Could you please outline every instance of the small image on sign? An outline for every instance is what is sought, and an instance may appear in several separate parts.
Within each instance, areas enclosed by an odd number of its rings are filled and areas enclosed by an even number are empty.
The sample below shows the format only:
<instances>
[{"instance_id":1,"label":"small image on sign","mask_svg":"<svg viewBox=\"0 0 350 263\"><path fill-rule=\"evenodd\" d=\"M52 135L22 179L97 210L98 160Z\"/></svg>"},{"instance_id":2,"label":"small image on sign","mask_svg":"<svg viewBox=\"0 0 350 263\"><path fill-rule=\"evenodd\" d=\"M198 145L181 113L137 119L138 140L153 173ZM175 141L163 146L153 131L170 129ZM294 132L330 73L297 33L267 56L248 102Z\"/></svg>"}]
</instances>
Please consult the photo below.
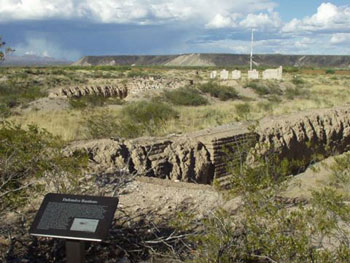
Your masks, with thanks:
<instances>
[{"instance_id":1,"label":"small image on sign","mask_svg":"<svg viewBox=\"0 0 350 263\"><path fill-rule=\"evenodd\" d=\"M90 232L94 233L96 230L99 220L93 219L75 218L70 229L71 231L75 231Z\"/></svg>"}]
</instances>

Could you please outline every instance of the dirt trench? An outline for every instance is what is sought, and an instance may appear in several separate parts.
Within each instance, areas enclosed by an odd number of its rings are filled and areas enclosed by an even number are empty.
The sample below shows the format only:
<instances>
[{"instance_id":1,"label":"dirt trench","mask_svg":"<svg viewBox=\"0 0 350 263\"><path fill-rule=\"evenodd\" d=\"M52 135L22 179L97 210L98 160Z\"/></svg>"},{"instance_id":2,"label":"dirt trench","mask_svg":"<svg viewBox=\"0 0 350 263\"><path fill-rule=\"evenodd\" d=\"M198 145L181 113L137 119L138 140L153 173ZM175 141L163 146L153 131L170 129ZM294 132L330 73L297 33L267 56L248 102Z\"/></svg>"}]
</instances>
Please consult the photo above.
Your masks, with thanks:
<instances>
[{"instance_id":1,"label":"dirt trench","mask_svg":"<svg viewBox=\"0 0 350 263\"><path fill-rule=\"evenodd\" d=\"M239 163L248 153L248 149L257 148L257 145L265 145L259 154L267 154L271 149L278 154L280 159L297 160L299 164L303 164L300 170L304 169L308 164L314 160L316 153L319 160L323 158L350 150L350 107L340 107L336 108L316 110L273 118L269 117L260 121L259 125L253 130L250 123L234 123L183 135L176 135L159 138L151 137L144 137L131 140L117 139L106 139L76 142L69 147L70 154L76 150L84 150L88 153L91 163L90 167L93 172L115 172L122 169L141 175L186 182L194 182L204 184L209 184L216 178L225 178L228 174L226 167L228 161Z\"/></svg>"}]
</instances>

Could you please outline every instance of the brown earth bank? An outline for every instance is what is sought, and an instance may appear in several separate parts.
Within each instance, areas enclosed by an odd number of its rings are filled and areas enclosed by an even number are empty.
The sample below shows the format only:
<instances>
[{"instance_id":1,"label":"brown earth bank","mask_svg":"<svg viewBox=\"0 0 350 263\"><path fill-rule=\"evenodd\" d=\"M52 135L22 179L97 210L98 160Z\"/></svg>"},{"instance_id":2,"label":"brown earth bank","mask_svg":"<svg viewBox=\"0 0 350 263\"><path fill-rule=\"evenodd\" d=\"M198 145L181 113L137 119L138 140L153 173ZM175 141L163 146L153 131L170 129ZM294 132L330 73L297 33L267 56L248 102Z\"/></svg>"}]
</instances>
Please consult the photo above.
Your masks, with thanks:
<instances>
[{"instance_id":1,"label":"brown earth bank","mask_svg":"<svg viewBox=\"0 0 350 263\"><path fill-rule=\"evenodd\" d=\"M262 119L258 125L250 123L235 123L183 135L171 135L159 138L153 137L145 137L129 140L118 138L112 138L96 140L74 142L67 150L68 155L78 150L83 150L88 153L90 161L90 169L94 172L108 172L113 173L126 170L131 173L146 176L179 181L209 184L215 179L222 178L229 174L226 168L227 161L240 162L247 154L250 149L255 148L259 150L261 155L268 154L272 148L281 160L285 158L295 165L294 172L298 173L305 169L309 163L333 155L348 151L350 146L350 107L336 107L336 108L312 110L306 112L277 117Z\"/></svg>"},{"instance_id":2,"label":"brown earth bank","mask_svg":"<svg viewBox=\"0 0 350 263\"><path fill-rule=\"evenodd\" d=\"M148 65L153 66L161 65L168 66L244 66L249 64L249 55L243 54L197 54L167 55L125 56L87 56L82 58L72 65L86 66L107 65L140 65L144 66ZM292 55L270 54L256 54L254 57L255 66L278 66L311 67L321 67L350 68L350 56L320 55Z\"/></svg>"}]
</instances>

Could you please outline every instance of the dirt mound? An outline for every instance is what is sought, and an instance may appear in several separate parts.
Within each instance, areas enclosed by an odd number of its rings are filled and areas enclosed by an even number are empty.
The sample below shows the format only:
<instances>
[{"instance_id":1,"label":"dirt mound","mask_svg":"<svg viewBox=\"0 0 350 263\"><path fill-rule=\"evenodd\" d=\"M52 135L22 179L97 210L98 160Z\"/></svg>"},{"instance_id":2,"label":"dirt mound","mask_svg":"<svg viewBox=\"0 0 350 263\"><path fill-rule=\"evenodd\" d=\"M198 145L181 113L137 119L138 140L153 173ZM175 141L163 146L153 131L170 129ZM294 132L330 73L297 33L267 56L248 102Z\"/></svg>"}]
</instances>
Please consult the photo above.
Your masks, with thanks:
<instances>
[{"instance_id":1,"label":"dirt mound","mask_svg":"<svg viewBox=\"0 0 350 263\"><path fill-rule=\"evenodd\" d=\"M163 180L155 178L140 177L128 185L119 196L119 208L128 213L134 215L137 219L137 215L157 215L152 217L153 220L158 220L160 221L168 219L172 216L181 211L192 211L196 217L200 217L213 211L219 206L223 204L224 200L221 195L210 186L206 185L201 185L179 182L172 182L168 180Z\"/></svg>"},{"instance_id":2,"label":"dirt mound","mask_svg":"<svg viewBox=\"0 0 350 263\"><path fill-rule=\"evenodd\" d=\"M67 100L66 99L57 97L58 98L41 98L29 103L27 107L21 110L24 112L33 111L39 111L43 112L52 111L57 111L69 108L70 106Z\"/></svg>"}]
</instances>

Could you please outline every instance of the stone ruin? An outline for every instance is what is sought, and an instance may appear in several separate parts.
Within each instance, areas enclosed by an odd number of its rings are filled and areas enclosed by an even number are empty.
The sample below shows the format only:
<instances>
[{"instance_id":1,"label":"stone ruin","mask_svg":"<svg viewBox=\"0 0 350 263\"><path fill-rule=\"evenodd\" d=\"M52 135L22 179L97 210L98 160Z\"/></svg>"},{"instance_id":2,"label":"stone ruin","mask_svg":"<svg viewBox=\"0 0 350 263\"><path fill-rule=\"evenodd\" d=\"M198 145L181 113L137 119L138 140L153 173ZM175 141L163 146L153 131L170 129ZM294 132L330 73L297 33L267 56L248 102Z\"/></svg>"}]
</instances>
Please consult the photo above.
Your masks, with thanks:
<instances>
[{"instance_id":1,"label":"stone ruin","mask_svg":"<svg viewBox=\"0 0 350 263\"><path fill-rule=\"evenodd\" d=\"M252 80L256 79L259 79L259 72L257 70L253 69L254 70L249 70L248 73L248 79L254 79Z\"/></svg>"},{"instance_id":2,"label":"stone ruin","mask_svg":"<svg viewBox=\"0 0 350 263\"><path fill-rule=\"evenodd\" d=\"M223 69L220 73L220 79L225 80L227 80L229 76L229 72L228 71L224 69L224 71Z\"/></svg>"},{"instance_id":3,"label":"stone ruin","mask_svg":"<svg viewBox=\"0 0 350 263\"><path fill-rule=\"evenodd\" d=\"M265 79L272 79L281 80L282 78L283 68L281 65L279 68L275 69L266 69L262 74L262 78ZM259 79L259 73L260 72L255 69L248 71L248 79L253 79L251 80ZM237 80L241 79L241 71L237 70L233 70L235 71L232 71L232 78L233 80ZM229 72L225 69L220 72L220 78L221 80L225 80L229 79ZM210 79L216 79L217 75L217 71L212 71L210 74Z\"/></svg>"},{"instance_id":4,"label":"stone ruin","mask_svg":"<svg viewBox=\"0 0 350 263\"><path fill-rule=\"evenodd\" d=\"M281 65L279 68L275 69L267 69L264 71L263 72L263 79L271 79L282 80L283 67Z\"/></svg>"},{"instance_id":5,"label":"stone ruin","mask_svg":"<svg viewBox=\"0 0 350 263\"><path fill-rule=\"evenodd\" d=\"M233 80L237 80L241 79L241 71L237 70L233 70L235 71L232 71L232 78ZM220 79L225 80L229 79L229 72L225 69L220 72ZM212 71L210 74L210 79L216 79L217 77L217 71Z\"/></svg>"},{"instance_id":6,"label":"stone ruin","mask_svg":"<svg viewBox=\"0 0 350 263\"><path fill-rule=\"evenodd\" d=\"M237 70L233 70L235 71L232 71L232 78L233 80L237 80L241 79L241 71Z\"/></svg>"}]
</instances>

